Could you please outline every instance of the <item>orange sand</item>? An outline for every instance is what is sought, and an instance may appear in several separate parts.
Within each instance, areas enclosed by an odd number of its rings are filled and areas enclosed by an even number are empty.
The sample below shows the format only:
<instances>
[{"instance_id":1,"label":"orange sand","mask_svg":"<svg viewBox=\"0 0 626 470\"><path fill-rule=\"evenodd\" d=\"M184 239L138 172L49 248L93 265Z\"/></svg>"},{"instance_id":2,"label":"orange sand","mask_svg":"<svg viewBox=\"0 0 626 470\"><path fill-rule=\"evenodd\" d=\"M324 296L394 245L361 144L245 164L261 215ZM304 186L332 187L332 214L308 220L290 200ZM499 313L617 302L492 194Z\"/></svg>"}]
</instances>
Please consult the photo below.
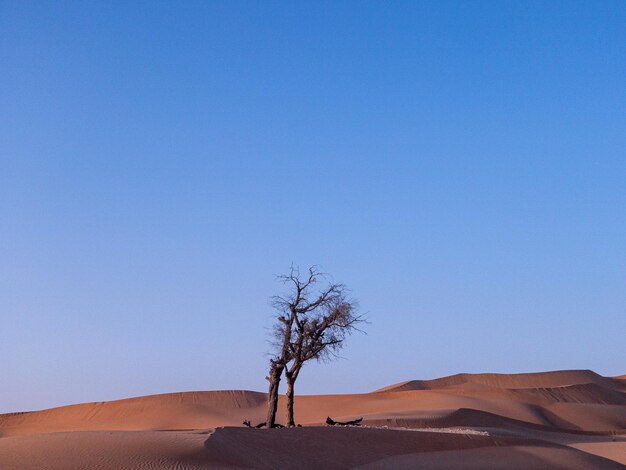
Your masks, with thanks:
<instances>
[{"instance_id":1,"label":"orange sand","mask_svg":"<svg viewBox=\"0 0 626 470\"><path fill-rule=\"evenodd\" d=\"M432 380L415 380L387 387L368 394L300 396L296 400L296 419L305 427L293 429L257 430L240 427L244 418L256 423L265 419L265 393L248 391L187 392L148 396L115 401L73 405L41 411L0 415L0 469L38 469L109 468L122 469L275 468L442 468L626 468L626 382L623 377L607 378L590 371L558 371L532 374L463 374ZM364 416L363 428L337 428L321 427L328 415L338 420ZM281 396L280 411L285 408Z\"/></svg>"}]
</instances>

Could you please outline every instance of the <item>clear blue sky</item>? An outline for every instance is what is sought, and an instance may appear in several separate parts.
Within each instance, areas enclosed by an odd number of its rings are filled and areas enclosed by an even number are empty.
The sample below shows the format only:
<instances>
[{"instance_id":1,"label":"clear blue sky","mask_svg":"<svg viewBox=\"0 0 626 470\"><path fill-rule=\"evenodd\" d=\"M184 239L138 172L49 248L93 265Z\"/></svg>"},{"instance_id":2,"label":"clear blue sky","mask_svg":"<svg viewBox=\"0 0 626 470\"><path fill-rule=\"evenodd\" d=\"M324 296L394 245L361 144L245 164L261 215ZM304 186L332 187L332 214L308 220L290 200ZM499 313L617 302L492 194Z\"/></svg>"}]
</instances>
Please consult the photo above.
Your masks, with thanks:
<instances>
[{"instance_id":1,"label":"clear blue sky","mask_svg":"<svg viewBox=\"0 0 626 470\"><path fill-rule=\"evenodd\" d=\"M623 2L115 2L1 2L0 9L0 412L171 391L266 388L267 328L272 324L268 298L281 289L273 278L291 265L319 264L351 288L372 321L367 336L351 337L341 361L304 369L298 390L308 393L367 391L398 381L464 372L515 372L587 367L606 375L626 374L626 7Z\"/></svg>"}]
</instances>

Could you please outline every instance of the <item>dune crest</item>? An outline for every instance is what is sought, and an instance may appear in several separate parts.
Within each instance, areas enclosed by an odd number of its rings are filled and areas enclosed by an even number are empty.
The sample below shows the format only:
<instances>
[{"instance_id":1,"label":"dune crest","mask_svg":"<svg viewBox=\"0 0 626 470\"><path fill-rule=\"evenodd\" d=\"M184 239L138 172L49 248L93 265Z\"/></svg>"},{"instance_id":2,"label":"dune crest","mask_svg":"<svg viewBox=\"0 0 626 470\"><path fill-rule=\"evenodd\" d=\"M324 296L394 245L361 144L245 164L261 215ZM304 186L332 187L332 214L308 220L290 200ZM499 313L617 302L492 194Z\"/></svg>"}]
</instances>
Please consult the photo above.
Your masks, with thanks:
<instances>
[{"instance_id":1,"label":"dune crest","mask_svg":"<svg viewBox=\"0 0 626 470\"><path fill-rule=\"evenodd\" d=\"M586 384L595 384L609 388L622 388L620 384L609 378L604 377L590 370L562 370L549 372L508 374L485 373L475 374L463 373L431 380L414 380L403 382L378 389L373 393L395 391L420 390L431 390L462 387L460 388L495 388L508 389L531 388L547 388Z\"/></svg>"}]
</instances>

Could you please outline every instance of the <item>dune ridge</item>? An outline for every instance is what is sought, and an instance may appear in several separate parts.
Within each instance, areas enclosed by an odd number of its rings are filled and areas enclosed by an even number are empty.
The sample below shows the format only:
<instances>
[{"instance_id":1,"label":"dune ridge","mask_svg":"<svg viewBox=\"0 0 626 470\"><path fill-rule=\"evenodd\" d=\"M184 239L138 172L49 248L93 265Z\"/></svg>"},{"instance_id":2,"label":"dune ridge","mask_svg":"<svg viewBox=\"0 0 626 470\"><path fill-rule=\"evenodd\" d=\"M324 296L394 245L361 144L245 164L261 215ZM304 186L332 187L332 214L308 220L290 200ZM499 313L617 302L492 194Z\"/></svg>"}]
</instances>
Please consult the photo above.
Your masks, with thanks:
<instances>
[{"instance_id":1,"label":"dune ridge","mask_svg":"<svg viewBox=\"0 0 626 470\"><path fill-rule=\"evenodd\" d=\"M624 390L623 385L610 378L604 377L590 370L565 370L534 373L506 374L487 373L473 374L463 373L430 380L413 380L391 385L374 391L374 393L396 391L419 390L430 390L463 387L478 387L508 389L533 388L547 388L586 384L595 384L603 387Z\"/></svg>"},{"instance_id":2,"label":"dune ridge","mask_svg":"<svg viewBox=\"0 0 626 470\"><path fill-rule=\"evenodd\" d=\"M265 406L266 394L259 392L239 390L167 393L130 398L105 402L95 402L64 406L39 411L12 413L0 415L0 436L57 432L108 430L135 431L144 430L193 429L242 424L238 417L234 419L233 415L239 416L237 410L261 409Z\"/></svg>"}]
</instances>

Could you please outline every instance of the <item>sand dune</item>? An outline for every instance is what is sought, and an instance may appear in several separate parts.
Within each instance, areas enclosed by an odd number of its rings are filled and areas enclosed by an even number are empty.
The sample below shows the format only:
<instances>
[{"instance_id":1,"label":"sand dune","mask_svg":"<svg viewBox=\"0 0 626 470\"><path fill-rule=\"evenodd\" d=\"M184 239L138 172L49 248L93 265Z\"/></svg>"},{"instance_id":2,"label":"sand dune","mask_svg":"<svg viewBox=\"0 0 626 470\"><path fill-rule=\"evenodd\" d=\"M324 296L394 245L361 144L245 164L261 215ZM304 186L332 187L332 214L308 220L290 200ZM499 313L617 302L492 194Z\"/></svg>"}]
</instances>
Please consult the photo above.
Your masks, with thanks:
<instances>
[{"instance_id":1,"label":"sand dune","mask_svg":"<svg viewBox=\"0 0 626 470\"><path fill-rule=\"evenodd\" d=\"M188 432L122 431L96 431L46 434L0 438L0 468L8 470L37 470L106 469L174 469L179 470L208 468L203 445L207 438L207 434L193 434Z\"/></svg>"},{"instance_id":2,"label":"sand dune","mask_svg":"<svg viewBox=\"0 0 626 470\"><path fill-rule=\"evenodd\" d=\"M626 393L620 392L611 388L605 388L599 385L592 383L587 384L580 384L568 386L525 389L514 389L520 396L528 399L537 398L541 398L549 402L585 403L600 404L626 405Z\"/></svg>"},{"instance_id":3,"label":"sand dune","mask_svg":"<svg viewBox=\"0 0 626 470\"><path fill-rule=\"evenodd\" d=\"M384 469L416 469L467 470L528 470L536 469L540 470L559 469L578 470L601 469L624 469L622 465L597 456L566 448L550 448L538 446L513 446L511 447L492 447L460 451L456 450L448 451L427 452L397 455L371 463L353 468L365 470Z\"/></svg>"},{"instance_id":4,"label":"sand dune","mask_svg":"<svg viewBox=\"0 0 626 470\"><path fill-rule=\"evenodd\" d=\"M0 414L0 469L118 468L123 469L166 468L184 469L232 467L257 468L351 468L501 468L504 461L507 468L626 468L626 387L619 377L607 378L590 371L559 371L533 374L463 374L432 380L413 380L365 394L297 396L296 417L304 428L277 430L257 430L240 427L245 418L260 423L264 418L266 394L252 391L222 391L161 394L107 402L87 403L31 412ZM364 428L333 428L321 427L328 415L338 419L364 416ZM285 409L281 396L280 410Z\"/></svg>"},{"instance_id":5,"label":"sand dune","mask_svg":"<svg viewBox=\"0 0 626 470\"><path fill-rule=\"evenodd\" d=\"M567 370L536 373L508 374L495 374L491 373L477 374L461 374L430 380L415 380L404 382L379 389L375 392L418 390L430 390L452 388L479 388L484 387L509 389L558 387L581 384L596 384L608 388L624 389L622 385L609 378L604 377L590 370Z\"/></svg>"},{"instance_id":6,"label":"sand dune","mask_svg":"<svg viewBox=\"0 0 626 470\"><path fill-rule=\"evenodd\" d=\"M119 468L141 470L153 468L183 470L210 468L301 468L308 469L331 468L503 468L501 463L506 462L506 468L535 469L619 469L624 467L615 461L570 447L529 438L510 438L431 432L417 432L379 429L331 428L315 427L264 431L230 427L218 429L212 433L197 431L80 432L11 437L0 440L2 468L27 470L36 469L65 470L75 468Z\"/></svg>"},{"instance_id":7,"label":"sand dune","mask_svg":"<svg viewBox=\"0 0 626 470\"><path fill-rule=\"evenodd\" d=\"M266 394L249 391L213 391L211 392L190 392L153 395L114 401L79 404L33 412L0 415L0 436L41 433L104 430L157 430L180 429L198 429L229 425L240 425L244 417L252 413L261 416L265 406Z\"/></svg>"}]
</instances>

